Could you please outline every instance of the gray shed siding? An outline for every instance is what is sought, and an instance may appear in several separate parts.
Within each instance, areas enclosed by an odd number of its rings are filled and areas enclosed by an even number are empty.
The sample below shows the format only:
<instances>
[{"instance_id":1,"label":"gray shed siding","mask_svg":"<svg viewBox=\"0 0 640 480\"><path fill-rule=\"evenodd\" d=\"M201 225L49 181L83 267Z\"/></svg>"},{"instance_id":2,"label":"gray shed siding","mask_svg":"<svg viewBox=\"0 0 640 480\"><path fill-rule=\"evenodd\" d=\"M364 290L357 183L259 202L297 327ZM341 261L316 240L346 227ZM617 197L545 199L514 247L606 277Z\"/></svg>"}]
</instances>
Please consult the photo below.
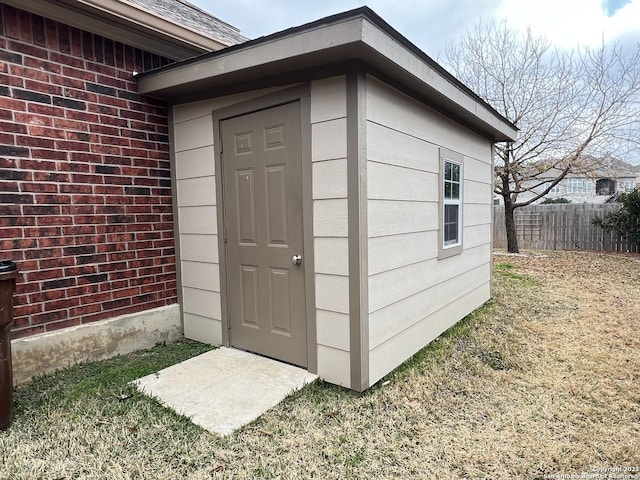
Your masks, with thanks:
<instances>
[{"instance_id":1,"label":"gray shed siding","mask_svg":"<svg viewBox=\"0 0 640 480\"><path fill-rule=\"evenodd\" d=\"M490 141L460 126L398 91L373 78L367 77L367 142L369 342L369 385L374 383L458 321L490 298L492 167L492 145ZM438 259L438 234L440 151L441 147L457 152L464 157L463 214L463 253L448 258Z\"/></svg>"}]
</instances>

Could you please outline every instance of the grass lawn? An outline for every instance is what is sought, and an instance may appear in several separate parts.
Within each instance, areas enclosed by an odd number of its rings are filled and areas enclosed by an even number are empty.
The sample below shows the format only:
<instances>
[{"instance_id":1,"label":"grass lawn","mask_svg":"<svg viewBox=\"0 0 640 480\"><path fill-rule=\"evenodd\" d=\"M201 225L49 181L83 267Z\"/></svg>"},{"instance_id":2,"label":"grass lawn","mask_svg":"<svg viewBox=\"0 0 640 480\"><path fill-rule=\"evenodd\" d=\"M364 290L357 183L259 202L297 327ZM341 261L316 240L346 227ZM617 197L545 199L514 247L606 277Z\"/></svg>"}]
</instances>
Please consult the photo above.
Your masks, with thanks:
<instances>
[{"instance_id":1,"label":"grass lawn","mask_svg":"<svg viewBox=\"0 0 640 480\"><path fill-rule=\"evenodd\" d=\"M101 479L324 478L488 478L492 479L543 478L547 475L608 473L618 467L640 475L640 256L581 252L546 252L546 256L495 256L494 300L474 313L367 392L359 394L321 382L309 385L237 433L224 438L204 431L127 386L127 382L207 350L207 346L191 342L154 348L111 360L78 366L40 378L17 389L15 396L15 418L10 430L0 433L0 479L60 479L97 478Z\"/></svg>"}]
</instances>

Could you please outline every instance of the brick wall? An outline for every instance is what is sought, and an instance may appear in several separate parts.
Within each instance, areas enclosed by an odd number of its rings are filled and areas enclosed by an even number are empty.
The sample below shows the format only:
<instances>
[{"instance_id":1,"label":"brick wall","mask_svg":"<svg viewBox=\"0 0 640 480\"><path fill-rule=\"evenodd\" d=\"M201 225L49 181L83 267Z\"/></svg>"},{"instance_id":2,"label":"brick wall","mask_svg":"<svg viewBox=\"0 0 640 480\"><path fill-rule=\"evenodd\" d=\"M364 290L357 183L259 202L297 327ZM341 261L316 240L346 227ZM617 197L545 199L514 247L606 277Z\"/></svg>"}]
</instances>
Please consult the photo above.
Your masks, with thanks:
<instances>
[{"instance_id":1,"label":"brick wall","mask_svg":"<svg viewBox=\"0 0 640 480\"><path fill-rule=\"evenodd\" d=\"M17 338L171 304L177 302L166 105L137 95L132 73L169 63L165 58L4 5L0 6L0 258L14 260L19 268L13 336Z\"/></svg>"}]
</instances>

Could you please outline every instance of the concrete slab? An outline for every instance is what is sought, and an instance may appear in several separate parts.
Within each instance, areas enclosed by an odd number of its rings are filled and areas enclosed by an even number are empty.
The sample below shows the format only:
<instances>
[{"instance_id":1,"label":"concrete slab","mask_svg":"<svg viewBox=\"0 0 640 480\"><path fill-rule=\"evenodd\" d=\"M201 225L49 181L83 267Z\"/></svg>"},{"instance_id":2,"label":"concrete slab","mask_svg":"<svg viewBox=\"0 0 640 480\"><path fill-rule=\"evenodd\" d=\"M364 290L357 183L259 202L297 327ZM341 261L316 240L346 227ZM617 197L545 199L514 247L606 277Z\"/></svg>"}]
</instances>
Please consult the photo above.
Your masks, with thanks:
<instances>
[{"instance_id":1,"label":"concrete slab","mask_svg":"<svg viewBox=\"0 0 640 480\"><path fill-rule=\"evenodd\" d=\"M254 420L290 394L316 379L317 375L311 374L303 369L253 354L230 348L221 347L132 382L147 395L157 398L161 403L179 413L188 417L196 424L212 432L222 435L226 435Z\"/></svg>"}]
</instances>

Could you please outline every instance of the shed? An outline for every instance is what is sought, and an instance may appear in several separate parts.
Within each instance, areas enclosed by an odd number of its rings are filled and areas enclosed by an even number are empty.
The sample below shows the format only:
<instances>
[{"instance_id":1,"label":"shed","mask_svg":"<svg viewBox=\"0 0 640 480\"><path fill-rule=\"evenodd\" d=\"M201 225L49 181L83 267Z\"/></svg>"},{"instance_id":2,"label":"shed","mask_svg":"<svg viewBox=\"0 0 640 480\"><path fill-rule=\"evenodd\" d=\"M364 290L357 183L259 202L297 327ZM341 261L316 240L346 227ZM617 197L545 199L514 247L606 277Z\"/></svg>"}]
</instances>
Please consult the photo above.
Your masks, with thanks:
<instances>
[{"instance_id":1,"label":"shed","mask_svg":"<svg viewBox=\"0 0 640 480\"><path fill-rule=\"evenodd\" d=\"M138 75L140 93L170 101L170 127L180 304L187 338L239 348L304 367L328 381L362 392L491 297L493 143L515 140L516 128L368 8L361 8Z\"/></svg>"}]
</instances>

